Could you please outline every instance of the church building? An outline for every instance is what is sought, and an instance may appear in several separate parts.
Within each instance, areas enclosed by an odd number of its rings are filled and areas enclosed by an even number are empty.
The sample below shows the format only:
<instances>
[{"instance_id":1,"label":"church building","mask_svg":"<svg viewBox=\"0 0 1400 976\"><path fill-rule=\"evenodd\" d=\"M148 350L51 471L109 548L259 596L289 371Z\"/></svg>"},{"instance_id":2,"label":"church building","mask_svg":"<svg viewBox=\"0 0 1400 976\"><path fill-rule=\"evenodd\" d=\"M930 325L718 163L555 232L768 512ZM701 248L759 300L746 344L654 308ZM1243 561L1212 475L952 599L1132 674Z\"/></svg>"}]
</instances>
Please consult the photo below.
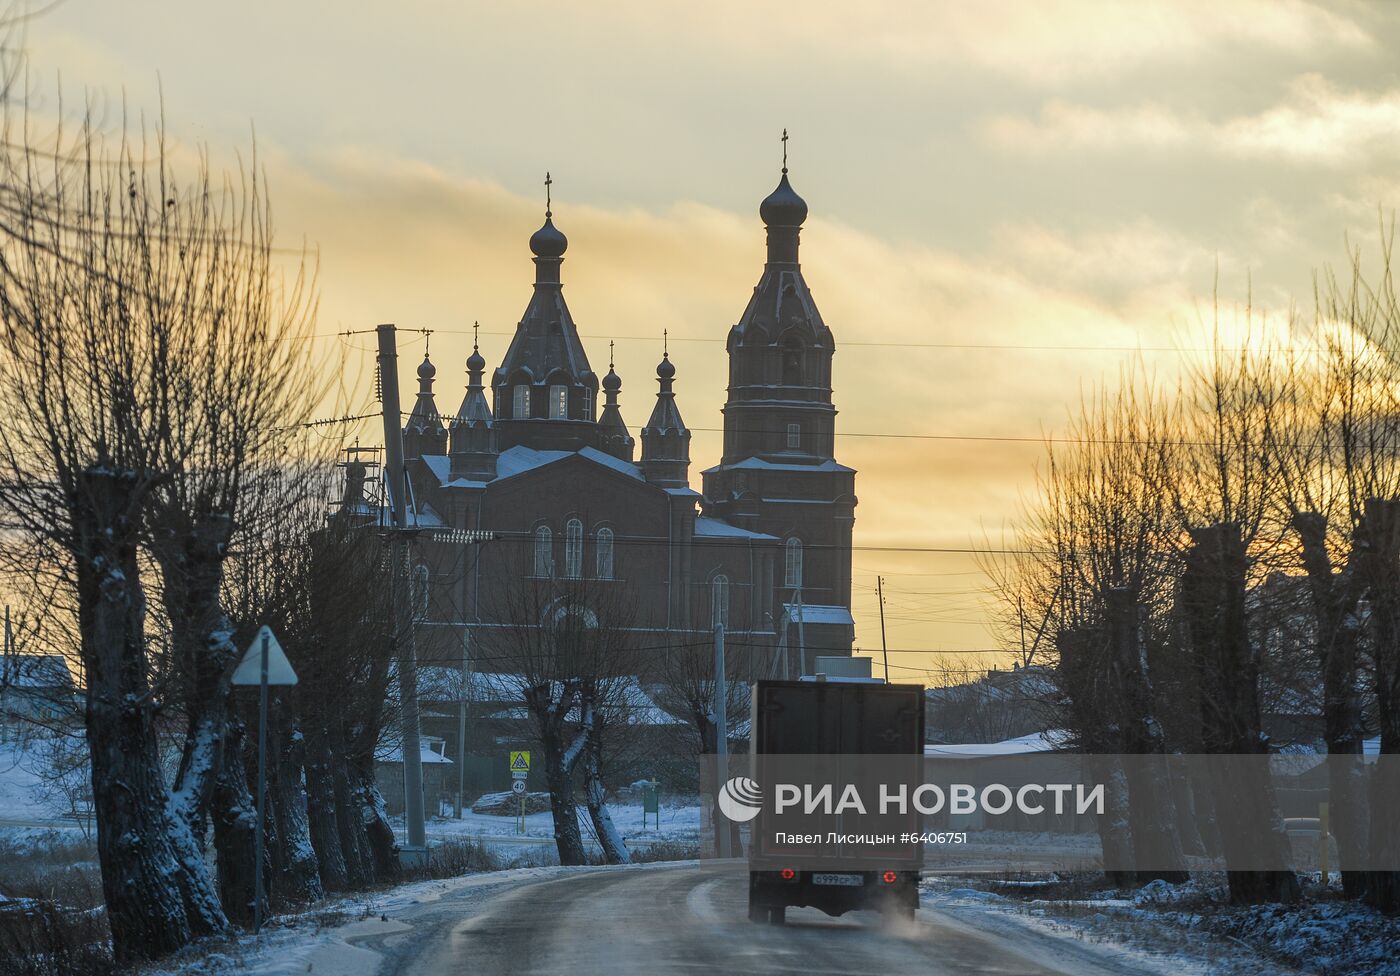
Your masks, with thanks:
<instances>
[{"instance_id":1,"label":"church building","mask_svg":"<svg viewBox=\"0 0 1400 976\"><path fill-rule=\"evenodd\" d=\"M562 267L569 242L546 207L544 223L529 240L534 266L533 290L509 346L493 372L476 346L466 362L467 388L459 407L440 410L435 389L437 369L426 355L417 368L418 394L403 431L412 523L422 529L410 546L420 661L451 663L503 621L499 593L523 579L585 581L598 592L624 593L638 642L649 649L708 642L722 623L729 653L747 661L751 676L794 677L819 654L850 654L852 644L851 587L855 471L835 459L832 385L834 338L815 305L799 264L799 237L809 207L792 188L784 165L780 182L758 209L767 233L767 259L743 314L728 332L729 384L723 415L723 455L693 481L690 437L676 389L683 384L685 363L662 356L638 435L624 421L623 382L610 363L601 377L588 356L564 296ZM452 528L492 532L494 542L453 542Z\"/></svg>"}]
</instances>

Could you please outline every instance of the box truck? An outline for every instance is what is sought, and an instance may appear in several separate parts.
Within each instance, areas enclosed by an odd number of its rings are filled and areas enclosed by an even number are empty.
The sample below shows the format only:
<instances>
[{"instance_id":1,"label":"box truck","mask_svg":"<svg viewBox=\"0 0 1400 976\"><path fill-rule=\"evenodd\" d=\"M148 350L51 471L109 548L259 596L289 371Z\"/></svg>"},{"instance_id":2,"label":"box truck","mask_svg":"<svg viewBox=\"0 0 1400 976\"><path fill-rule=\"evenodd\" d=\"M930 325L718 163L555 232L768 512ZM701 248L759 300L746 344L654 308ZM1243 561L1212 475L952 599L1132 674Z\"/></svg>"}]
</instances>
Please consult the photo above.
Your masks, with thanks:
<instances>
[{"instance_id":1,"label":"box truck","mask_svg":"<svg viewBox=\"0 0 1400 976\"><path fill-rule=\"evenodd\" d=\"M910 684L888 684L874 679L822 674L794 681L762 680L751 686L751 756L756 780L766 756L801 756L922 755L925 724L923 687ZM918 844L904 845L876 855L864 851L854 863L847 852L835 849L821 852L832 856L833 870L814 870L809 851L800 863L786 863L765 810L753 825L749 848L749 919L757 923L783 924L789 906L811 906L836 917L854 909L878 909L892 916L912 917L917 905L921 853ZM916 817L904 829L917 830Z\"/></svg>"}]
</instances>

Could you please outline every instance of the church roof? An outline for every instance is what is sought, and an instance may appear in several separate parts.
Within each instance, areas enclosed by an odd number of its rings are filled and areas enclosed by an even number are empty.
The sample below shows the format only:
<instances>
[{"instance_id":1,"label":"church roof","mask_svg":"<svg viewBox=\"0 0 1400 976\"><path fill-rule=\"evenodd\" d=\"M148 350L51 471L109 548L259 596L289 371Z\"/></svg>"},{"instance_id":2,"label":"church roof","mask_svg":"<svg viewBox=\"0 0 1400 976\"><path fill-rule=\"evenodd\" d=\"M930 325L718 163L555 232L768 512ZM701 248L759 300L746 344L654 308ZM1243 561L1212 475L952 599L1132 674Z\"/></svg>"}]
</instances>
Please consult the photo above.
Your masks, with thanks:
<instances>
[{"instance_id":1,"label":"church roof","mask_svg":"<svg viewBox=\"0 0 1400 976\"><path fill-rule=\"evenodd\" d=\"M500 367L495 371L492 386L498 386L511 381L513 376L524 370L535 384L548 383L550 373L562 369L569 373L574 383L582 384L593 375L574 320L562 294L560 271L567 240L553 224L551 211L547 208L545 225L531 237L530 248L535 255L536 277L533 293Z\"/></svg>"},{"instance_id":2,"label":"church roof","mask_svg":"<svg viewBox=\"0 0 1400 976\"><path fill-rule=\"evenodd\" d=\"M708 516L698 516L695 523L695 535L702 537L725 538L739 538L769 540L776 541L776 537L771 535L752 531L732 525L720 519Z\"/></svg>"},{"instance_id":3,"label":"church roof","mask_svg":"<svg viewBox=\"0 0 1400 976\"><path fill-rule=\"evenodd\" d=\"M623 461L590 447L574 452L559 450L540 450L518 445L501 452L497 464L497 481L522 474L576 456L640 481L645 480L637 465ZM466 487L482 487L485 483L450 478L450 459L444 456L425 456L421 459L443 486Z\"/></svg>"},{"instance_id":4,"label":"church roof","mask_svg":"<svg viewBox=\"0 0 1400 976\"><path fill-rule=\"evenodd\" d=\"M806 464L771 462L760 458L751 457L730 465L716 465L704 470L703 474L735 469L818 472L833 472L856 473L854 469L828 458L816 464Z\"/></svg>"}]
</instances>

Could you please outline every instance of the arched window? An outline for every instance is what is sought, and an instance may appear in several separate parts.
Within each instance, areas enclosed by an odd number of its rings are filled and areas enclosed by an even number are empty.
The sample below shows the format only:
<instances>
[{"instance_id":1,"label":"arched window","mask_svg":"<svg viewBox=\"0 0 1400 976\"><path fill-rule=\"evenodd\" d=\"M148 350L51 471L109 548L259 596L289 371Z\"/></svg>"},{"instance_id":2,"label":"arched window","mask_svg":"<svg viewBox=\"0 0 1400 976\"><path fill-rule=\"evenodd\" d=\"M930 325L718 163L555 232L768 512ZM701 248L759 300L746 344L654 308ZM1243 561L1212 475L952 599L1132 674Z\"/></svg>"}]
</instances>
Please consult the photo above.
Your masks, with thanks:
<instances>
[{"instance_id":1,"label":"arched window","mask_svg":"<svg viewBox=\"0 0 1400 976\"><path fill-rule=\"evenodd\" d=\"M804 384L803 373L803 346L801 340L792 335L784 342L782 352L782 384L788 386L798 386Z\"/></svg>"},{"instance_id":2,"label":"arched window","mask_svg":"<svg viewBox=\"0 0 1400 976\"><path fill-rule=\"evenodd\" d=\"M552 385L549 389L549 415L551 419L568 419L569 413L568 409L569 389L566 385Z\"/></svg>"},{"instance_id":3,"label":"arched window","mask_svg":"<svg viewBox=\"0 0 1400 976\"><path fill-rule=\"evenodd\" d=\"M535 531L534 575L538 577L552 577L554 571L552 549L552 533L549 527L541 525Z\"/></svg>"},{"instance_id":4,"label":"arched window","mask_svg":"<svg viewBox=\"0 0 1400 976\"><path fill-rule=\"evenodd\" d=\"M566 523L565 576L569 578L579 578L582 573L583 545L583 524L579 519L573 518Z\"/></svg>"},{"instance_id":5,"label":"arched window","mask_svg":"<svg viewBox=\"0 0 1400 976\"><path fill-rule=\"evenodd\" d=\"M727 629L729 614L729 582L726 576L721 574L713 577L711 583L711 627L722 626Z\"/></svg>"},{"instance_id":6,"label":"arched window","mask_svg":"<svg viewBox=\"0 0 1400 976\"><path fill-rule=\"evenodd\" d=\"M530 387L526 384L518 384L513 389L512 419L527 419L530 415Z\"/></svg>"},{"instance_id":7,"label":"arched window","mask_svg":"<svg viewBox=\"0 0 1400 976\"><path fill-rule=\"evenodd\" d=\"M793 537L786 540L785 549L785 563L784 586L791 588L802 587L803 565L803 551L800 539Z\"/></svg>"},{"instance_id":8,"label":"arched window","mask_svg":"<svg viewBox=\"0 0 1400 976\"><path fill-rule=\"evenodd\" d=\"M614 531L606 527L598 530L596 540L596 578L601 579L612 579L614 572Z\"/></svg>"},{"instance_id":9,"label":"arched window","mask_svg":"<svg viewBox=\"0 0 1400 976\"><path fill-rule=\"evenodd\" d=\"M430 591L430 574L427 566L421 563L414 566L411 597L414 614L418 620L426 619L429 607Z\"/></svg>"}]
</instances>

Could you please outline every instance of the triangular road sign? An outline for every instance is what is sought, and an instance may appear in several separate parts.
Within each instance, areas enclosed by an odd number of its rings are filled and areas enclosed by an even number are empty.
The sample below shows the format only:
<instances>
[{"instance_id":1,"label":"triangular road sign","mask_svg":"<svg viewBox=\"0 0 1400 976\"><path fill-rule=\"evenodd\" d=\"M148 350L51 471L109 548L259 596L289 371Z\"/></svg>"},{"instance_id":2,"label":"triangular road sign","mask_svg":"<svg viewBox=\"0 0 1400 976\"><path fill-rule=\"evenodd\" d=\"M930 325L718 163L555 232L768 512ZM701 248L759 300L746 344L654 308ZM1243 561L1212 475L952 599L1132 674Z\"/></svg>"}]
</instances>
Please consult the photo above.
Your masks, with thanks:
<instances>
[{"instance_id":1,"label":"triangular road sign","mask_svg":"<svg viewBox=\"0 0 1400 976\"><path fill-rule=\"evenodd\" d=\"M268 664L267 684L272 685L296 685L298 679L277 639L269 627L264 625L257 633L233 674L232 681L233 685L259 685L261 678L261 661L263 638L267 638Z\"/></svg>"}]
</instances>

